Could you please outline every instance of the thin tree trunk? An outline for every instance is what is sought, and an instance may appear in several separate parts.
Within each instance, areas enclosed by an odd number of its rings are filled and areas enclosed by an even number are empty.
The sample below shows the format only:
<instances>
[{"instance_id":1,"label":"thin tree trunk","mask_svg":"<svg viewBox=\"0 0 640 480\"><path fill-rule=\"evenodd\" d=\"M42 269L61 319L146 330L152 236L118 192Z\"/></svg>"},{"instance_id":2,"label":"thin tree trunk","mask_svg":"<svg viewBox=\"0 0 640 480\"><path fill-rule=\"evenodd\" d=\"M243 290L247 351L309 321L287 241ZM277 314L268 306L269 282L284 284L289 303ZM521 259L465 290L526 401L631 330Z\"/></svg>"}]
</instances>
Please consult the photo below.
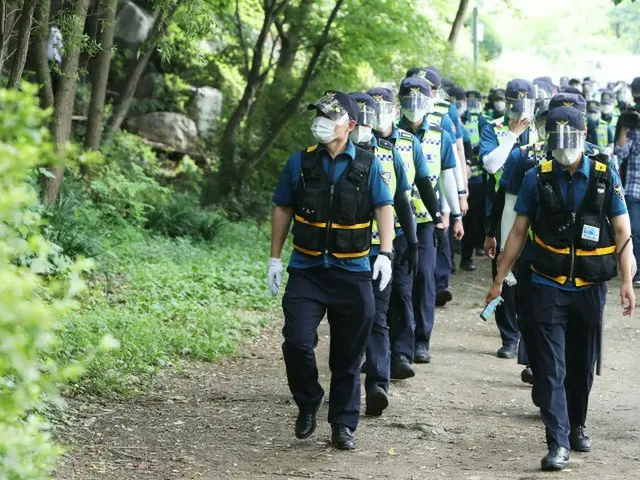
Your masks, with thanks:
<instances>
[{"instance_id":1,"label":"thin tree trunk","mask_svg":"<svg viewBox=\"0 0 640 480\"><path fill-rule=\"evenodd\" d=\"M39 0L25 0L20 19L18 30L18 38L16 51L7 85L8 88L18 88L24 69L27 58L33 21L34 10Z\"/></svg>"},{"instance_id":2,"label":"thin tree trunk","mask_svg":"<svg viewBox=\"0 0 640 480\"><path fill-rule=\"evenodd\" d=\"M89 5L92 0L76 0L73 5L72 10L73 21L69 22L72 26L67 34L68 40L73 48L66 48L62 65L60 83L54 105L54 110L52 126L52 131L56 146L59 151L65 148L71 134L72 118L77 80L77 75L80 53L80 47L79 40L82 35ZM58 166L49 169L53 177L45 177L43 195L43 202L46 207L53 205L58 196L64 173L64 167Z\"/></svg>"},{"instance_id":3,"label":"thin tree trunk","mask_svg":"<svg viewBox=\"0 0 640 480\"><path fill-rule=\"evenodd\" d=\"M97 150L100 145L104 107L114 39L115 23L117 0L106 0L102 2L104 10L100 13L100 17L98 21L98 36L97 40L102 49L92 63L92 72L91 77L92 83L91 98L89 107L86 136L85 139L85 148L93 150Z\"/></svg>"},{"instance_id":4,"label":"thin tree trunk","mask_svg":"<svg viewBox=\"0 0 640 480\"><path fill-rule=\"evenodd\" d=\"M16 24L19 18L18 13L20 9L17 1L8 1L2 0L2 19L0 39L0 76L4 71L4 65L7 58L7 49Z\"/></svg>"},{"instance_id":5,"label":"thin tree trunk","mask_svg":"<svg viewBox=\"0 0 640 480\"><path fill-rule=\"evenodd\" d=\"M305 71L302 81L295 94L290 101L286 104L277 120L273 122L271 131L265 137L264 141L254 153L249 158L249 160L243 168L251 168L262 159L281 134L286 124L290 119L296 113L302 99L308 89L314 74L315 69L322 53L327 43L331 27L344 1L345 0L337 0L331 13L325 25L322 33L314 48L314 51Z\"/></svg>"},{"instance_id":6,"label":"thin tree trunk","mask_svg":"<svg viewBox=\"0 0 640 480\"><path fill-rule=\"evenodd\" d=\"M175 7L165 16L158 14L148 38L144 45L145 52L130 69L124 86L118 97L118 101L115 107L110 121L105 130L105 139L109 140L114 136L116 131L120 129L127 115L135 94L139 82L155 50L157 43L166 34L166 27L175 10ZM141 46L138 51L139 54L143 47Z\"/></svg>"},{"instance_id":7,"label":"thin tree trunk","mask_svg":"<svg viewBox=\"0 0 640 480\"><path fill-rule=\"evenodd\" d=\"M35 9L34 16L34 31L32 37L32 44L31 53L36 76L36 80L40 86L39 92L40 100L40 104L43 109L51 108L54 104L54 93L52 88L50 67L48 62L47 45L49 33L50 0L41 0L40 5Z\"/></svg>"},{"instance_id":8,"label":"thin tree trunk","mask_svg":"<svg viewBox=\"0 0 640 480\"><path fill-rule=\"evenodd\" d=\"M448 41L454 47L456 43L463 25L465 14L469 4L469 0L460 0L459 6L451 30Z\"/></svg>"}]
</instances>

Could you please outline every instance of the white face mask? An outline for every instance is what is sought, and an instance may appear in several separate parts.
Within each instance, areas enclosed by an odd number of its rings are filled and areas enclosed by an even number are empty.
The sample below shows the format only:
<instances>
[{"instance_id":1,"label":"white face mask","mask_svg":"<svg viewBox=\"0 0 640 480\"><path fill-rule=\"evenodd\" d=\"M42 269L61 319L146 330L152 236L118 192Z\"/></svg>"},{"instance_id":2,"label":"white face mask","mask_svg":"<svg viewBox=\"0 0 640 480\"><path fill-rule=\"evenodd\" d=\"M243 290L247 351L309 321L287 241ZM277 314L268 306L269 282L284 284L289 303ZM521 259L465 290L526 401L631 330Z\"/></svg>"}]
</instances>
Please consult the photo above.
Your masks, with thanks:
<instances>
[{"instance_id":1,"label":"white face mask","mask_svg":"<svg viewBox=\"0 0 640 480\"><path fill-rule=\"evenodd\" d=\"M494 103L494 107L497 111L501 112L505 111L506 107L506 101L495 101Z\"/></svg>"},{"instance_id":2,"label":"white face mask","mask_svg":"<svg viewBox=\"0 0 640 480\"><path fill-rule=\"evenodd\" d=\"M392 127L394 119L394 115L378 115L375 123L375 129L379 132L385 132Z\"/></svg>"},{"instance_id":3,"label":"white face mask","mask_svg":"<svg viewBox=\"0 0 640 480\"><path fill-rule=\"evenodd\" d=\"M554 149L552 152L553 157L555 158L558 163L564 166L568 166L576 162L583 151L579 148L572 148L570 149Z\"/></svg>"},{"instance_id":4,"label":"white face mask","mask_svg":"<svg viewBox=\"0 0 640 480\"><path fill-rule=\"evenodd\" d=\"M352 142L356 143L354 144L370 143L373 135L372 132L372 127L363 125L357 125L354 129L349 135Z\"/></svg>"},{"instance_id":5,"label":"white face mask","mask_svg":"<svg viewBox=\"0 0 640 480\"><path fill-rule=\"evenodd\" d=\"M324 117L315 117L312 123L311 130L314 137L319 143L324 144L328 144L336 138L335 129L337 125L336 122Z\"/></svg>"},{"instance_id":6,"label":"white face mask","mask_svg":"<svg viewBox=\"0 0 640 480\"><path fill-rule=\"evenodd\" d=\"M467 110L467 105L463 103L463 104L458 107L457 108L458 112L460 116L463 116Z\"/></svg>"},{"instance_id":7,"label":"white face mask","mask_svg":"<svg viewBox=\"0 0 640 480\"><path fill-rule=\"evenodd\" d=\"M412 123L417 122L423 119L427 111L423 110L417 110L413 111L403 110L403 115Z\"/></svg>"}]
</instances>

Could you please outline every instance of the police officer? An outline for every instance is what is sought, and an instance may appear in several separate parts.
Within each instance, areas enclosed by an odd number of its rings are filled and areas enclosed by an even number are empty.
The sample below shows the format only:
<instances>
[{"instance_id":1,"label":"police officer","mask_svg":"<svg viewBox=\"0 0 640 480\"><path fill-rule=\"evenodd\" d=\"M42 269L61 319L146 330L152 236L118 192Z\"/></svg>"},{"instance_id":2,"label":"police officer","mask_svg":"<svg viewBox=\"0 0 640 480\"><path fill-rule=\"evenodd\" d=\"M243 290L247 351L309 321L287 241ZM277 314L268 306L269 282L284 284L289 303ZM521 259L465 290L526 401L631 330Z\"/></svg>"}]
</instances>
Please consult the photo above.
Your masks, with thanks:
<instances>
[{"instance_id":1,"label":"police officer","mask_svg":"<svg viewBox=\"0 0 640 480\"><path fill-rule=\"evenodd\" d=\"M602 152L609 154L613 151L613 147L615 132L615 128L602 118L601 111L601 104L596 100L589 100L587 103L587 141L597 145Z\"/></svg>"},{"instance_id":2,"label":"police officer","mask_svg":"<svg viewBox=\"0 0 640 480\"><path fill-rule=\"evenodd\" d=\"M280 256L293 218L293 251L288 267L289 279L282 302L285 317L283 351L289 386L299 410L294 433L299 440L309 437L315 430L317 413L325 393L319 383L314 350L319 325L326 312L329 323L331 340L329 362L332 371L328 418L332 428L331 443L338 449L355 449L354 432L358 423L360 407L360 365L375 314L375 305L372 282L380 278L378 289L384 290L391 278L393 223L392 195L383 178L381 166L372 153L355 146L348 136L354 129L359 112L359 105L345 93L332 91L308 107L317 113L310 129L318 144L293 154L286 163L273 197L275 205L272 223L271 257L269 261L268 281L272 294L277 294L281 280ZM380 237L380 245L372 276L369 257L374 216Z\"/></svg>"},{"instance_id":3,"label":"police officer","mask_svg":"<svg viewBox=\"0 0 640 480\"><path fill-rule=\"evenodd\" d=\"M554 158L527 172L516 203L517 218L508 238L498 273L487 296L487 302L501 294L503 280L514 264L526 240L529 227L534 231L534 260L532 264L531 305L532 328L536 346L535 384L539 395L541 416L546 429L548 453L541 461L542 470L562 470L568 465L570 448L576 451L589 452L592 446L585 429L589 393L593 382L599 327L606 297L606 281L617 275L618 263L622 274L621 301L625 315L632 315L635 307L635 298L631 281L634 267L629 218L621 192L619 175L605 164L584 155L584 115L571 107L559 107L550 111L546 123L547 142Z\"/></svg>"},{"instance_id":4,"label":"police officer","mask_svg":"<svg viewBox=\"0 0 640 480\"><path fill-rule=\"evenodd\" d=\"M457 239L461 239L464 234L459 203L458 190L454 170L456 166L452 138L440 128L441 120L438 116L432 118L433 104L430 85L425 79L418 77L409 77L402 81L399 94L402 116L398 126L414 134L420 142L423 154L428 166L431 183L435 189L440 177L444 195L451 208L453 221L452 230ZM413 355L415 363L427 363L431 362L430 341L435 319L435 284L436 246L433 241L434 226L432 216L425 212L424 203L420 197L414 197L414 204L418 226L418 235L420 246L420 269L413 286L413 307L415 322L415 351Z\"/></svg>"},{"instance_id":5,"label":"police officer","mask_svg":"<svg viewBox=\"0 0 640 480\"><path fill-rule=\"evenodd\" d=\"M497 87L490 91L486 108L486 116L488 120L495 120L500 118L504 116L506 108L505 89Z\"/></svg>"},{"instance_id":6,"label":"police officer","mask_svg":"<svg viewBox=\"0 0 640 480\"><path fill-rule=\"evenodd\" d=\"M417 235L419 246L413 243L408 231L397 232L394 242L394 250L398 257L419 258L420 263L415 278L412 272L402 262L395 262L394 266L392 290L388 318L391 356L390 377L394 379L406 379L415 376L415 371L412 365L416 340L416 325L414 316L413 297L414 281L424 285L433 275L433 270L425 260L424 250L431 244L443 245L444 230L435 195L432 187L430 171L425 160L420 142L414 135L395 126L393 121L397 114L397 107L393 93L388 88L374 88L367 92L375 101L376 116L374 127L374 135L378 142L387 141L391 143L399 154L406 173L409 184L415 186L414 193L422 202L415 201L414 206L418 224ZM433 218L433 228L427 228L426 218ZM416 99L416 108L420 100Z\"/></svg>"},{"instance_id":7,"label":"police officer","mask_svg":"<svg viewBox=\"0 0 640 480\"><path fill-rule=\"evenodd\" d=\"M492 212L494 201L502 201L503 197L496 197L503 168L511 150L529 144L529 126L534 117L536 93L534 85L529 81L517 78L510 81L507 85L505 95L507 104L505 117L493 120L484 125L481 131L480 155L485 169L489 175L487 187L487 212ZM502 340L502 347L496 352L499 358L511 359L517 355L517 348L519 337L517 322L517 310L514 286L506 286L503 297L505 301L496 309L496 321ZM485 250L492 261L492 271L495 276L497 270L496 246L500 241L493 236L500 232L488 232L485 241Z\"/></svg>"},{"instance_id":8,"label":"police officer","mask_svg":"<svg viewBox=\"0 0 640 480\"><path fill-rule=\"evenodd\" d=\"M349 95L360 105L360 112L356 126L350 136L351 140L358 146L366 150L373 151L381 165L383 178L394 195L394 208L397 220L396 225L396 236L406 236L406 241L413 248L403 250L403 257L398 256L396 263L397 267L407 272L410 277L418 270L418 242L410 198L411 188L399 152L391 142L383 138L376 139L373 135L372 126L377 125L376 102L369 94L357 92ZM372 331L367 342L364 370L366 374L365 382L366 400L365 415L380 416L389 403L387 394L390 380L390 346L387 316L391 291L391 282L383 290L377 289L380 280L375 280L373 284L375 301L375 315ZM372 245L369 257L371 266L375 265L379 251L380 239L376 224L374 221L372 236ZM426 181L416 180L423 192L424 198L430 197L429 203L437 209L437 198L426 175Z\"/></svg>"},{"instance_id":9,"label":"police officer","mask_svg":"<svg viewBox=\"0 0 640 480\"><path fill-rule=\"evenodd\" d=\"M463 220L465 235L462 240L461 267L465 270L464 262L473 263L472 256L475 248L477 256L485 256L483 248L484 240L485 203L486 191L486 185L482 163L479 158L480 138L480 129L487 120L482 111L482 94L476 90L466 91L467 104L462 117L463 126L469 137L472 151L469 163L470 168L469 187L469 210Z\"/></svg>"}]
</instances>

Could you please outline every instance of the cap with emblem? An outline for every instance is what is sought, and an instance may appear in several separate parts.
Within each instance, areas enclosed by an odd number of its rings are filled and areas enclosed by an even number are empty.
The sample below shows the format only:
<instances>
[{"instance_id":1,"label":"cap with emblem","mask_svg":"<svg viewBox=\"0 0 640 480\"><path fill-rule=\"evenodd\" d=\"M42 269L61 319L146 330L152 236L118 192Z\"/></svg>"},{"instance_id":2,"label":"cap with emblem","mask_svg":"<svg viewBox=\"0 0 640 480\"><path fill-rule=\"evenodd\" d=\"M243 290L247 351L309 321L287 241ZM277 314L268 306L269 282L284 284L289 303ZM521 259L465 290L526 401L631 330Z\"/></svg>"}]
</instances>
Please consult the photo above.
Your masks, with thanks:
<instances>
[{"instance_id":1,"label":"cap with emblem","mask_svg":"<svg viewBox=\"0 0 640 480\"><path fill-rule=\"evenodd\" d=\"M583 113L572 107L562 106L549 111L547 118L545 127L547 138L548 150L563 149L584 149L584 144L585 122Z\"/></svg>"},{"instance_id":2,"label":"cap with emblem","mask_svg":"<svg viewBox=\"0 0 640 480\"><path fill-rule=\"evenodd\" d=\"M507 102L506 112L510 119L518 118L528 120L532 120L534 117L536 93L535 86L526 79L517 78L510 81L507 85L505 93Z\"/></svg>"},{"instance_id":3,"label":"cap with emblem","mask_svg":"<svg viewBox=\"0 0 640 480\"><path fill-rule=\"evenodd\" d=\"M562 92L556 95L552 98L549 105L549 109L552 110L556 108L564 106L567 107L572 107L578 110L583 113L587 112L586 111L586 103L584 97L580 94L571 94Z\"/></svg>"},{"instance_id":4,"label":"cap with emblem","mask_svg":"<svg viewBox=\"0 0 640 480\"><path fill-rule=\"evenodd\" d=\"M429 107L433 105L433 101L430 97L431 93L431 87L425 79L418 77L409 77L402 80L399 92L399 99L403 111L412 111L421 112L422 114L429 113Z\"/></svg>"},{"instance_id":5,"label":"cap with emblem","mask_svg":"<svg viewBox=\"0 0 640 480\"><path fill-rule=\"evenodd\" d=\"M324 114L330 119L339 123L343 123L349 120L357 120L359 112L359 105L348 95L342 92L335 90L327 90L324 96L312 103L308 105L307 109L310 110L316 109Z\"/></svg>"},{"instance_id":6,"label":"cap with emblem","mask_svg":"<svg viewBox=\"0 0 640 480\"><path fill-rule=\"evenodd\" d=\"M599 102L595 100L589 100L587 103L587 113L590 114L595 114L600 112L600 102Z\"/></svg>"},{"instance_id":7,"label":"cap with emblem","mask_svg":"<svg viewBox=\"0 0 640 480\"><path fill-rule=\"evenodd\" d=\"M373 98L376 115L375 121L373 125L374 129L381 132L384 131L391 126L396 117L396 113L395 98L393 92L389 89L384 87L372 88L366 92L368 94Z\"/></svg>"},{"instance_id":8,"label":"cap with emblem","mask_svg":"<svg viewBox=\"0 0 640 480\"><path fill-rule=\"evenodd\" d=\"M499 88L494 88L491 94L492 98L493 101L500 100L505 100L506 98L506 94L505 89Z\"/></svg>"},{"instance_id":9,"label":"cap with emblem","mask_svg":"<svg viewBox=\"0 0 640 480\"><path fill-rule=\"evenodd\" d=\"M375 118L375 112L376 104L372 96L366 93L360 92L353 92L348 95L359 104L359 114L356 123L359 125L366 125L370 126L373 125Z\"/></svg>"},{"instance_id":10,"label":"cap with emblem","mask_svg":"<svg viewBox=\"0 0 640 480\"><path fill-rule=\"evenodd\" d=\"M406 77L418 77L425 78L427 67L414 67L409 69L406 73Z\"/></svg>"},{"instance_id":11,"label":"cap with emblem","mask_svg":"<svg viewBox=\"0 0 640 480\"><path fill-rule=\"evenodd\" d=\"M433 89L437 89L441 87L442 83L442 78L438 70L433 67L428 67L430 68L425 69L425 78L431 87Z\"/></svg>"}]
</instances>

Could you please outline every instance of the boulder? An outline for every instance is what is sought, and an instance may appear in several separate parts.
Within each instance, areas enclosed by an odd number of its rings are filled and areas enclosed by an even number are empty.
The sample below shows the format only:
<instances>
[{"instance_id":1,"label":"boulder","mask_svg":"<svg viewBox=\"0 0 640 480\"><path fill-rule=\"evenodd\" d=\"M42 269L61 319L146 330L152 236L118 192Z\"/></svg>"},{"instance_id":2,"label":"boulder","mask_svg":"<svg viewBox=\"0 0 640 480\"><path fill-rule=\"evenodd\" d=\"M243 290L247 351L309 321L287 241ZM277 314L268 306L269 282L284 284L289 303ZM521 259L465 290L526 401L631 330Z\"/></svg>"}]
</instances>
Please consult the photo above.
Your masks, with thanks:
<instances>
[{"instance_id":1,"label":"boulder","mask_svg":"<svg viewBox=\"0 0 640 480\"><path fill-rule=\"evenodd\" d=\"M221 115L223 96L220 90L210 87L202 87L196 89L195 93L192 100L187 109L189 116L196 124L199 133L202 138L207 138L213 133L217 125Z\"/></svg>"},{"instance_id":2,"label":"boulder","mask_svg":"<svg viewBox=\"0 0 640 480\"><path fill-rule=\"evenodd\" d=\"M128 130L141 136L153 142L162 144L182 152L191 152L197 150L198 144L198 134L195 122L188 117L182 114L171 112L155 112L128 119L126 125Z\"/></svg>"},{"instance_id":3,"label":"boulder","mask_svg":"<svg viewBox=\"0 0 640 480\"><path fill-rule=\"evenodd\" d=\"M155 19L154 15L137 6L133 1L126 0L116 15L115 37L131 44L140 44L146 39L153 25Z\"/></svg>"}]
</instances>

